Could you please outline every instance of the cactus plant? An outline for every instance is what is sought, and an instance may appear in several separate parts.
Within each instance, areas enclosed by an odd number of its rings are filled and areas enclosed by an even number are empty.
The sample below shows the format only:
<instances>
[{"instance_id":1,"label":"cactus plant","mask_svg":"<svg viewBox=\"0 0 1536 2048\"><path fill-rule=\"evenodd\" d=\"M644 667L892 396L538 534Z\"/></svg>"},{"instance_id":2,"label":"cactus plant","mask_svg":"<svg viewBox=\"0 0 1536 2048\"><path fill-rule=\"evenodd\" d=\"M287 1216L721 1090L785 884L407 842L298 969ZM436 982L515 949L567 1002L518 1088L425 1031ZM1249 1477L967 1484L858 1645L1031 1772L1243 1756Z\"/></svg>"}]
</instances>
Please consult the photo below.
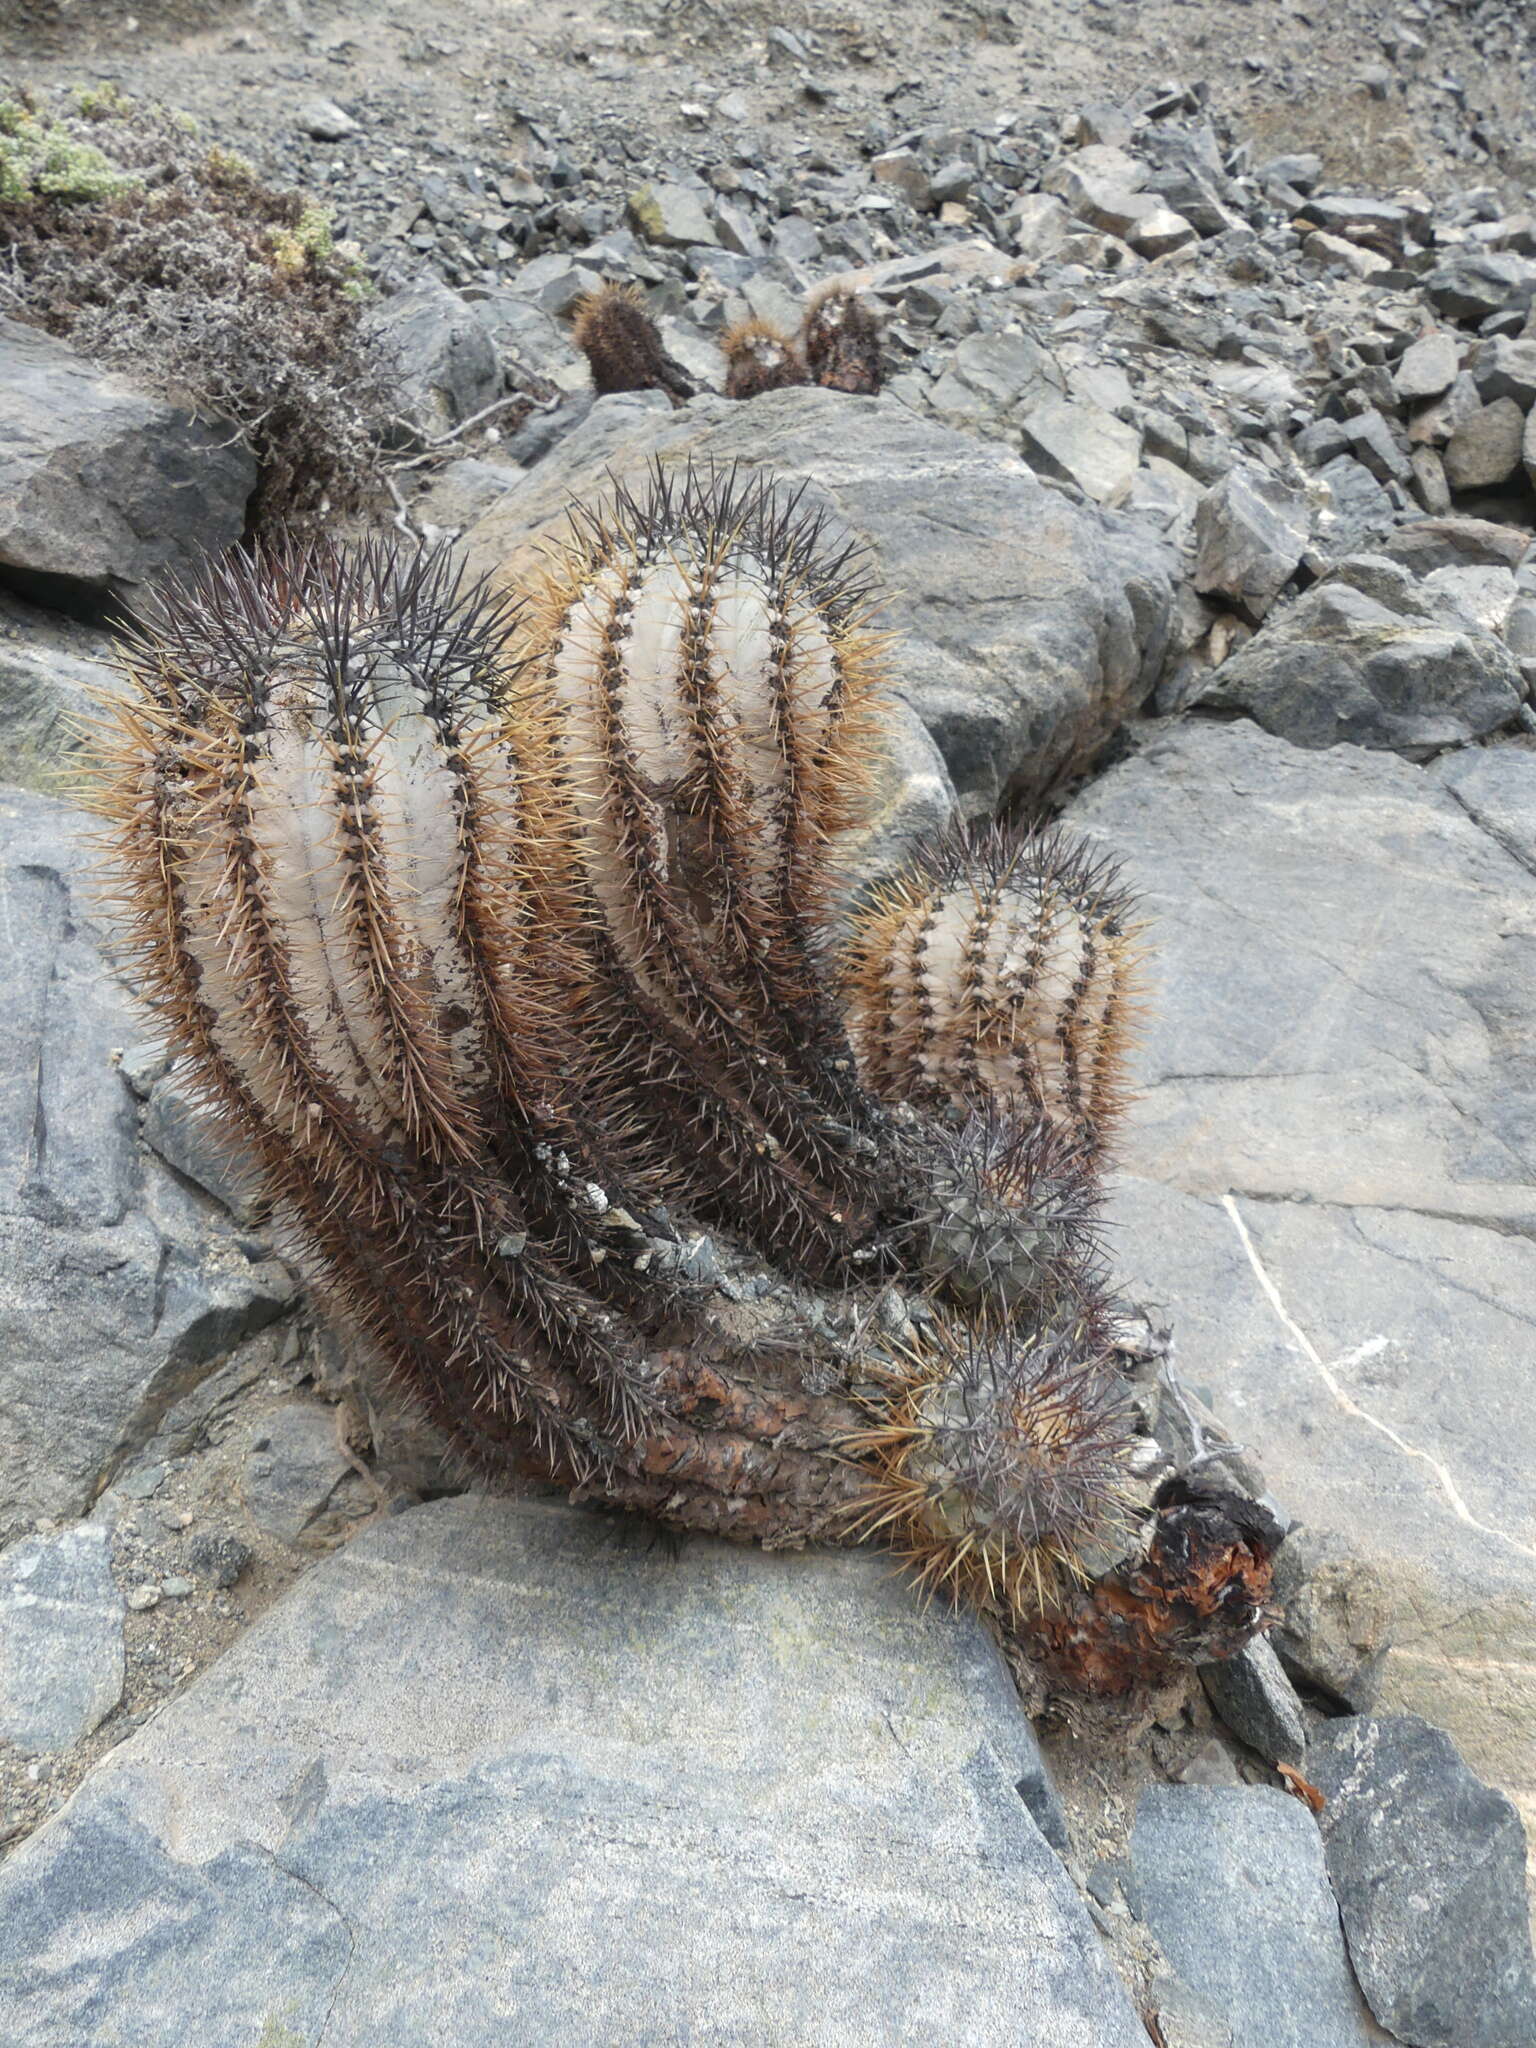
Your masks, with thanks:
<instances>
[{"instance_id":1,"label":"cactus plant","mask_svg":"<svg viewBox=\"0 0 1536 2048\"><path fill-rule=\"evenodd\" d=\"M676 405L695 394L692 380L667 352L638 286L607 283L584 296L578 303L572 327L572 338L587 359L597 395L653 389L664 390Z\"/></svg>"},{"instance_id":2,"label":"cactus plant","mask_svg":"<svg viewBox=\"0 0 1536 2048\"><path fill-rule=\"evenodd\" d=\"M721 349L727 361L726 395L733 399L747 399L775 389L805 384L810 381L808 370L796 342L766 321L751 319L732 324L721 338Z\"/></svg>"},{"instance_id":3,"label":"cactus plant","mask_svg":"<svg viewBox=\"0 0 1536 2048\"><path fill-rule=\"evenodd\" d=\"M441 556L312 544L211 568L148 605L122 655L132 689L103 786L127 931L143 983L214 1110L245 1139L316 1275L474 1470L492 1479L516 1470L673 1525L775 1543L882 1536L937 1582L1045 1641L1104 1690L1097 1597L1122 1637L1149 1600L1147 1627L1108 1661L1158 1668L1160 1557L1183 1560L1188 1503L1150 1501L1132 1472L1141 1427L1114 1344L1088 1144L1104 1120L1129 961L1077 999L1090 926L1104 948L1127 916L1117 889L1056 841L1028 840L1016 860L982 849L998 895L1067 903L1079 924L977 994L975 928L953 949L943 1046L999 1005L1043 1030L1031 973L1080 1043L1077 1092L1016 1087L1038 1064L867 1052L881 1031L870 936L921 897L917 884L877 903L852 941L863 1065L842 1013L831 925L838 841L865 803L888 644L871 626L865 565L769 485L657 473L645 490L583 513L537 588L510 596L464 586ZM1252 1588L1212 1624L1231 1648L1258 1624L1267 1561L1253 1545ZM952 850L925 872L944 916L958 886Z\"/></svg>"},{"instance_id":4,"label":"cactus plant","mask_svg":"<svg viewBox=\"0 0 1536 2048\"><path fill-rule=\"evenodd\" d=\"M883 370L878 321L868 307L845 285L835 283L815 296L807 310L801 336L801 349L813 381L823 387L852 393L875 394L882 388Z\"/></svg>"},{"instance_id":5,"label":"cactus plant","mask_svg":"<svg viewBox=\"0 0 1536 2048\"><path fill-rule=\"evenodd\" d=\"M866 1082L875 1090L925 1102L978 1109L992 1103L1025 1104L1097 1155L1109 1144L1125 1103L1125 1063L1139 1011L1139 923L1113 866L1055 832L1009 832L991 826L951 834L920 850L907 869L882 890L852 937L842 968L847 1022Z\"/></svg>"},{"instance_id":6,"label":"cactus plant","mask_svg":"<svg viewBox=\"0 0 1536 2048\"><path fill-rule=\"evenodd\" d=\"M726 363L725 396L741 401L784 387L813 384L850 393L877 394L884 379L879 324L871 310L844 284L832 284L812 298L796 338L767 321L750 317L731 324L719 341ZM676 406L695 394L695 385L667 352L639 288L607 283L578 303L571 336L588 361L596 394L652 389L666 390Z\"/></svg>"}]
</instances>

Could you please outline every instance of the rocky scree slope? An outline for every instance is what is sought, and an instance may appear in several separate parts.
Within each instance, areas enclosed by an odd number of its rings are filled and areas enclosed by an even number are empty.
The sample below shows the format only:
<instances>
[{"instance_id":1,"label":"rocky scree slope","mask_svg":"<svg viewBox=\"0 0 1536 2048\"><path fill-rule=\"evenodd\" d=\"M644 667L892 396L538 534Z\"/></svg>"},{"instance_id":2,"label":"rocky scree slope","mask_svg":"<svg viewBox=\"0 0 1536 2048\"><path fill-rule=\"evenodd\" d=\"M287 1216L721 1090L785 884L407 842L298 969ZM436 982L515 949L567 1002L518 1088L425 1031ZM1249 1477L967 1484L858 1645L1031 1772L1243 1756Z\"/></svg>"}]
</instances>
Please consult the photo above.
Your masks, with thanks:
<instances>
[{"instance_id":1,"label":"rocky scree slope","mask_svg":"<svg viewBox=\"0 0 1536 2048\"><path fill-rule=\"evenodd\" d=\"M814 1718L827 1650L869 1645L837 1704L890 1734L817 1754L819 1808L889 1817L918 1799L988 1937L987 1970L933 1933L913 1950L979 2039L1010 2037L1024 1992L1044 2040L1134 2039L1140 2013L1171 2040L1513 2042L1536 2037L1518 1811L1532 1812L1533 1518L1527 1431L1533 1179L1529 1014L1535 836L1534 195L1513 181L1412 190L1341 185L1305 150L1270 158L1177 85L1114 102L883 133L879 149L787 158L749 122L731 151L689 141L589 180L562 137L528 118L489 169L452 144L419 179L366 172L370 103L307 112L382 290L370 319L422 427L394 480L407 527L461 533L472 561L519 561L572 495L653 455L746 461L804 481L897 584L904 703L857 882L949 814L1048 804L1127 859L1159 922L1160 985L1121 1195L1117 1255L1174 1341L1160 1428L1188 1460L1212 1455L1295 1522L1273 1638L1128 1730L1028 1725L968 1624L912 1617L874 1560L610 1559L587 1523L556 1507L462 1501L436 1446L393 1408L274 1257L260 1210L109 975L88 893L68 719L105 673L95 610L152 573L142 536L183 534L185 411L26 327L0 331L8 522L0 547L0 743L5 749L6 1000L15 1012L4 1398L6 1532L0 1579L12 2032L71 2041L119 2001L160 2039L248 2039L270 2019L306 2041L411 2037L368 1946L399 1920L458 1929L447 1973L466 2038L494 2038L535 1994L485 1960L555 1909L492 1849L514 1824L568 1845L593 1945L665 1862L758 1796L764 1740L746 1703L768 1686L778 1733ZM784 323L832 275L850 277L885 319L885 394L591 398L564 321L601 278L641 285L676 356L710 383L721 325L744 312ZM580 1692L574 1645L628 1659L591 1734L512 1714L500 1642ZM702 1723L684 1772L636 1773L646 1687L695 1665L740 1708ZM740 1927L708 1988L668 1948L648 2007L660 2027L763 1994L764 1950ZM399 1827L426 1846L419 1891L386 1895L357 1844ZM204 539L239 533L250 472L197 460ZM605 1828L593 1778L628 1791L634 1869L596 1883ZM893 1922L920 1925L937 1879L884 1875ZM40 375L77 395L64 414L21 402ZM474 1735L435 1724L451 1671ZM505 1921L448 1907L514 1886ZM580 1974L595 1952L572 1933L550 1983ZM793 1828L780 1843L786 1897L806 1874ZM400 209L369 241L369 190ZM38 1969L64 1927L76 1968ZM935 2024L920 2002L869 2031ZM99 1872L142 1934L100 1909ZM267 1620L178 1696L280 1594ZM1313 1816L1281 1764L1327 1801Z\"/></svg>"}]
</instances>

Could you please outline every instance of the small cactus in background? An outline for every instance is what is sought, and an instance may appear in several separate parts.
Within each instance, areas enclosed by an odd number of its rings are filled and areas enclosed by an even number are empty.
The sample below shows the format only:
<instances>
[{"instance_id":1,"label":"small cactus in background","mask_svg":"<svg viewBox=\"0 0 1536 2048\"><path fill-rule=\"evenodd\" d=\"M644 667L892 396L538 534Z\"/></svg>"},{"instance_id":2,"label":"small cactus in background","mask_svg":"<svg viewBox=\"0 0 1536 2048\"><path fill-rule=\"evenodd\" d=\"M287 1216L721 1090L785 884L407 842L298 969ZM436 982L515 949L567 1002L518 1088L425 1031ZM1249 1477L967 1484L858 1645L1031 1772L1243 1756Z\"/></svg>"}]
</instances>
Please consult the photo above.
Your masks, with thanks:
<instances>
[{"instance_id":1,"label":"small cactus in background","mask_svg":"<svg viewBox=\"0 0 1536 2048\"><path fill-rule=\"evenodd\" d=\"M723 334L720 345L727 363L726 397L743 401L774 389L807 384L811 378L796 342L765 321L749 320L734 324Z\"/></svg>"},{"instance_id":2,"label":"small cactus in background","mask_svg":"<svg viewBox=\"0 0 1536 2048\"><path fill-rule=\"evenodd\" d=\"M583 514L537 588L504 599L460 585L441 556L310 546L211 569L148 608L122 658L134 690L103 790L128 928L144 984L215 1111L245 1138L317 1275L471 1467L492 1480L515 1470L679 1526L780 1544L881 1535L918 1570L1050 1648L1059 1668L1109 1691L1116 1673L1236 1647L1260 1623L1269 1556L1246 1523L1201 1504L1210 1559L1230 1534L1237 1595L1172 1641L1162 1596L1180 1597L1191 1506L1143 1499L1133 1472L1141 1425L1119 1358L1097 1232L1095 1159L1118 1105L1114 1079L1132 972L1121 892L1056 839L947 849L858 920L840 969L831 930L839 838L863 813L889 646L871 627L864 565L769 486L655 473L647 489ZM889 990L874 968L888 931L907 947Z\"/></svg>"},{"instance_id":3,"label":"small cactus in background","mask_svg":"<svg viewBox=\"0 0 1536 2048\"><path fill-rule=\"evenodd\" d=\"M776 389L809 384L856 394L877 394L884 380L879 325L874 313L844 285L832 285L813 298L797 337L792 338L769 322L750 318L727 327L719 342L727 365L725 396L742 401ZM606 284L579 302L572 337L588 361L597 395L647 389L665 390L677 405L695 394L695 385L667 353L638 287Z\"/></svg>"},{"instance_id":4,"label":"small cactus in background","mask_svg":"<svg viewBox=\"0 0 1536 2048\"><path fill-rule=\"evenodd\" d=\"M578 304L572 328L573 340L587 359L597 395L655 389L667 392L675 405L694 395L695 384L668 353L638 287L607 284L586 295Z\"/></svg>"},{"instance_id":5,"label":"small cactus in background","mask_svg":"<svg viewBox=\"0 0 1536 2048\"><path fill-rule=\"evenodd\" d=\"M875 394L882 388L883 368L878 321L868 307L844 285L835 284L816 295L806 313L800 345L813 382L826 388L852 393Z\"/></svg>"}]
</instances>

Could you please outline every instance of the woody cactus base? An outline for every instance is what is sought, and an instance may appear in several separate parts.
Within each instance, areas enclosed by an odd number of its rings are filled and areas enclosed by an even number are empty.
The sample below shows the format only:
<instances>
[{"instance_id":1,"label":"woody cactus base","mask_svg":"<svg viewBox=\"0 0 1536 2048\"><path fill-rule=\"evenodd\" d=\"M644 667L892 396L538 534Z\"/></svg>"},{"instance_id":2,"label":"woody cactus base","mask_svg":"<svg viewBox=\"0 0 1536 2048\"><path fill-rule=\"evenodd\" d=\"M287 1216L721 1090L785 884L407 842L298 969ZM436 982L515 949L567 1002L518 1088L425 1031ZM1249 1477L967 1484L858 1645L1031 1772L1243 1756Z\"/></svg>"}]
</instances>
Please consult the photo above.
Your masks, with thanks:
<instances>
[{"instance_id":1,"label":"woody cactus base","mask_svg":"<svg viewBox=\"0 0 1536 2048\"><path fill-rule=\"evenodd\" d=\"M245 1142L320 1281L471 1467L490 1481L519 1472L676 1526L769 1543L885 1540L921 1578L985 1609L1063 1681L1123 1693L1183 1658L1226 1654L1261 1625L1275 1530L1251 1504L1205 1488L1146 1484L1148 1442L1124 1368L1096 1225L1098 1171L1113 1131L1137 970L1131 909L1113 876L1056 836L987 837L937 847L840 930L833 918L839 840L865 814L890 647L872 627L864 566L768 485L656 473L642 492L584 512L535 588L512 594L462 586L444 556L317 545L214 566L149 607L121 657L132 688L103 789L126 928L143 985L216 1115Z\"/></svg>"}]
</instances>

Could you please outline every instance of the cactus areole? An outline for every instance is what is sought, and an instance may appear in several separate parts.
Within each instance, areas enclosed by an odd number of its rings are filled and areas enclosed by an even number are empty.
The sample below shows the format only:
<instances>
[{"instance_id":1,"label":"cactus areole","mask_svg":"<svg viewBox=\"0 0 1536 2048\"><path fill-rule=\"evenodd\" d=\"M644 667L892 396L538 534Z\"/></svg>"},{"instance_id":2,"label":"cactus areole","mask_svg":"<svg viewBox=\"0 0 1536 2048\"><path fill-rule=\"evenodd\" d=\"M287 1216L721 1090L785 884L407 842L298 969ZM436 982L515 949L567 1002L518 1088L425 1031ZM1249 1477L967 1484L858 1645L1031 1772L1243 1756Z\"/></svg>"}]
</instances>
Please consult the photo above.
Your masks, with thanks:
<instances>
[{"instance_id":1,"label":"cactus areole","mask_svg":"<svg viewBox=\"0 0 1536 2048\"><path fill-rule=\"evenodd\" d=\"M1131 909L1113 873L1057 835L989 834L932 848L846 922L835 917L839 843L866 815L891 647L872 627L867 562L771 483L663 471L573 516L571 534L531 589L466 586L443 553L314 543L216 564L148 604L120 656L130 685L101 790L123 920L141 984L212 1112L247 1148L317 1282L476 1474L530 1476L678 1527L768 1543L885 1540L931 1585L979 1606L1069 1683L1123 1693L1178 1659L1230 1652L1260 1625L1275 1532L1258 1509L1207 1489L1139 1486L1141 1427L1120 1354L1096 1222L1099 1170L1118 1110L1137 970Z\"/></svg>"}]
</instances>

